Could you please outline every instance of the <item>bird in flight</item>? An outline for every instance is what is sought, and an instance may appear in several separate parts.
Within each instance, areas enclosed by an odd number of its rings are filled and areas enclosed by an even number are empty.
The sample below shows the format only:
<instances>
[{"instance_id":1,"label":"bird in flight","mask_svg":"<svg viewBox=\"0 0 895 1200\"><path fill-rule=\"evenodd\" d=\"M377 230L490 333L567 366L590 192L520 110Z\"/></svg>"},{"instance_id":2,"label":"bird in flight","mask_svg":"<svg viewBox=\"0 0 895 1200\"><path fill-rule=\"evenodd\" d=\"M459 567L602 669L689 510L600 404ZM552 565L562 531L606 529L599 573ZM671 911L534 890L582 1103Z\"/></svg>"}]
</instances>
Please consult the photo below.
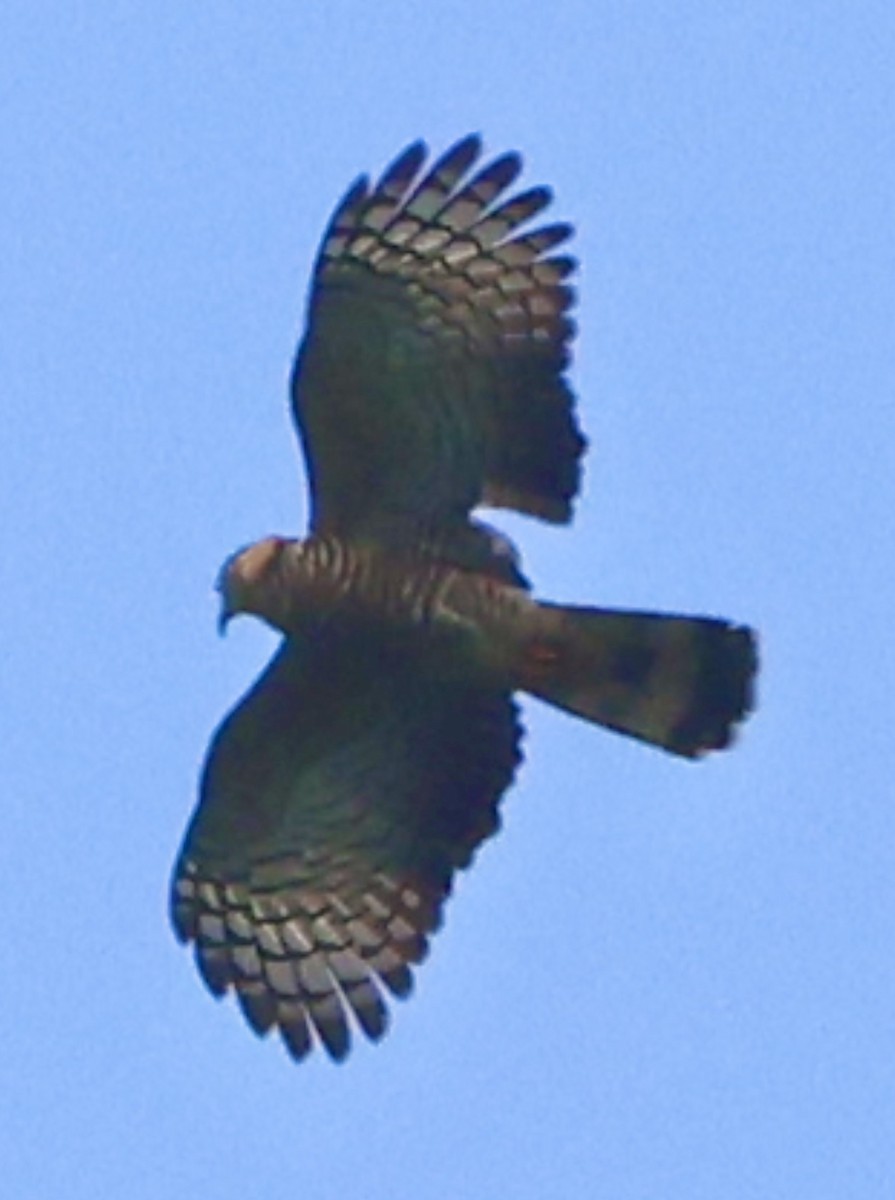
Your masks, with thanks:
<instances>
[{"instance_id":1,"label":"bird in flight","mask_svg":"<svg viewBox=\"0 0 895 1200\"><path fill-rule=\"evenodd\" d=\"M568 379L574 258L557 251L573 234L567 223L530 224L551 202L547 187L513 191L522 161L514 152L483 162L480 138L468 135L430 165L422 142L407 147L374 185L360 177L335 210L314 267L306 327L292 376L292 411L306 462L311 504L310 534L303 540L270 536L228 558L219 577L222 625L237 613L255 614L283 635L270 664L214 734L204 766L200 794L173 873L170 914L179 940L193 943L199 972L214 995L233 991L249 1024L259 1035L277 1029L293 1059L302 1060L317 1043L337 1062L349 1052L353 1027L375 1042L387 1029L386 995L407 996L458 871L499 827L498 805L519 764L522 729L514 693L525 692L585 720L689 759L726 746L751 705L757 652L751 630L721 619L551 604L534 598L510 541L470 515L478 505L509 508L558 525L570 522L585 448Z\"/></svg>"}]
</instances>

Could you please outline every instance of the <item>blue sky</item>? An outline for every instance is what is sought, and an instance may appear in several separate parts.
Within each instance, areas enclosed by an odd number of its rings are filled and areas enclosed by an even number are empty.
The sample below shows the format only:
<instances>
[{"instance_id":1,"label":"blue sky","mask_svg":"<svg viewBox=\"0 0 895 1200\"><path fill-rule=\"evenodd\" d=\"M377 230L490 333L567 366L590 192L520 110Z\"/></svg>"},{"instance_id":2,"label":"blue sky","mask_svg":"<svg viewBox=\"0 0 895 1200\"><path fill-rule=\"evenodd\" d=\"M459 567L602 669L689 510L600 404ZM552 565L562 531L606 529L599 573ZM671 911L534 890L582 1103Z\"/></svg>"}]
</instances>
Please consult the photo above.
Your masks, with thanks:
<instances>
[{"instance_id":1,"label":"blue sky","mask_svg":"<svg viewBox=\"0 0 895 1200\"><path fill-rule=\"evenodd\" d=\"M895 491L895 126L892 121L895 12L888 3L450 3L86 4L7 0L0 21L3 422L0 737L8 828L2 851L0 1150L5 1194L37 1200L213 1195L218 1199L604 1196L613 1200L826 1200L891 1196L895 1174L895 797L892 748ZM527 703L528 763L504 804L505 829L461 880L412 1002L396 1006L390 1038L336 1068L321 1058L296 1068L274 1042L257 1043L230 1003L214 1004L166 926L166 888L209 732L262 665L273 638L247 621L217 639L212 581L224 555L263 534L304 528L305 490L286 410L285 386L318 236L343 187L420 135L437 150L474 128L494 151L522 149L528 182L554 185L557 215L578 224L580 330L573 376L592 449L576 525L559 531L504 517L543 596L727 615L756 625L764 646L760 709L735 751L693 767Z\"/></svg>"}]
</instances>

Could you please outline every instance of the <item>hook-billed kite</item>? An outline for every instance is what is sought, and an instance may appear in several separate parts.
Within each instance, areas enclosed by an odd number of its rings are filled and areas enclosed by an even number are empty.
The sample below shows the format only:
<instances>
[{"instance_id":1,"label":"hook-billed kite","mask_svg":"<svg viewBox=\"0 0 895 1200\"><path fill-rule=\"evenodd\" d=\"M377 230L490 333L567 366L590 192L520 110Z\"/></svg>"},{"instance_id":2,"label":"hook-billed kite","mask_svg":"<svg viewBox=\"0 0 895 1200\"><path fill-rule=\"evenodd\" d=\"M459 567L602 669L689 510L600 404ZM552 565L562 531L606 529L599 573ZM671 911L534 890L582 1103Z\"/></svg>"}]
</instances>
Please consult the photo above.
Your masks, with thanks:
<instances>
[{"instance_id":1,"label":"hook-billed kite","mask_svg":"<svg viewBox=\"0 0 895 1200\"><path fill-rule=\"evenodd\" d=\"M556 251L573 233L569 224L528 225L552 199L546 187L508 194L522 167L514 152L480 165L481 140L470 135L428 167L422 142L407 148L372 187L364 176L351 187L330 221L314 271L306 329L291 382L293 413L306 460L312 511L307 539L267 538L230 557L221 572L222 622L242 611L261 617L284 636L269 666L215 733L205 763L200 796L175 869L171 915L179 939L193 942L199 971L213 994L233 990L251 1027L260 1034L277 1028L295 1060L319 1041L336 1061L349 1051L351 1019L373 1041L387 1029L384 993L405 996L459 870L498 826L498 804L520 761L519 690L595 723L690 759L725 745L751 705L756 658L753 633L721 619L555 605L534 599L510 542L470 516L478 504L509 508L558 524L570 521L584 447L567 378L574 259Z\"/></svg>"}]
</instances>

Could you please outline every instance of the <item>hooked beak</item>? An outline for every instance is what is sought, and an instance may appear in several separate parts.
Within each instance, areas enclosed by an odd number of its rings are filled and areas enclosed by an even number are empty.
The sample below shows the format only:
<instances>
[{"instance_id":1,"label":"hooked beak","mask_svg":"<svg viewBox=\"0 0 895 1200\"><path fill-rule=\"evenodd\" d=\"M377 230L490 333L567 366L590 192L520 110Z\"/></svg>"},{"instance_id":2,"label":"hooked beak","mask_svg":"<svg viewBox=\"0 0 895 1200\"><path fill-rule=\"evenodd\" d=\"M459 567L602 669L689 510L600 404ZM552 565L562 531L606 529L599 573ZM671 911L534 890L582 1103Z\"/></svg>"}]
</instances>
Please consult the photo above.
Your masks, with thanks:
<instances>
[{"instance_id":1,"label":"hooked beak","mask_svg":"<svg viewBox=\"0 0 895 1200\"><path fill-rule=\"evenodd\" d=\"M217 620L217 632L220 637L225 636L229 624L235 614L228 608L225 602L222 602L221 608Z\"/></svg>"},{"instance_id":2,"label":"hooked beak","mask_svg":"<svg viewBox=\"0 0 895 1200\"><path fill-rule=\"evenodd\" d=\"M239 555L232 555L224 564L215 582L215 589L219 597L220 605L217 621L217 632L220 637L224 636L232 618L241 611L234 595L235 584L231 577L234 561Z\"/></svg>"},{"instance_id":3,"label":"hooked beak","mask_svg":"<svg viewBox=\"0 0 895 1200\"><path fill-rule=\"evenodd\" d=\"M217 631L220 638L225 635L230 622L234 616L238 615L239 609L234 603L230 590L223 579L219 579L215 586L220 598L220 606L217 621Z\"/></svg>"}]
</instances>

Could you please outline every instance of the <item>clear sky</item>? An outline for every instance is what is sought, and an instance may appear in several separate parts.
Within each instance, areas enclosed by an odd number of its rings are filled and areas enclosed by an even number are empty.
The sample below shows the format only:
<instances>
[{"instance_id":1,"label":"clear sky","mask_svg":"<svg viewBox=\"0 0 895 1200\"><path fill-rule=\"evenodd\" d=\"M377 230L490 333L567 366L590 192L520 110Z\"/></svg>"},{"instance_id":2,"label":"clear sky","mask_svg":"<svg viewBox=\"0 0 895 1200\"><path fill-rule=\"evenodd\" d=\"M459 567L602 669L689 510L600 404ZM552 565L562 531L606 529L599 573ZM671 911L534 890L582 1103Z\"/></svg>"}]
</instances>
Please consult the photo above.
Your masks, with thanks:
<instances>
[{"instance_id":1,"label":"clear sky","mask_svg":"<svg viewBox=\"0 0 895 1200\"><path fill-rule=\"evenodd\" d=\"M284 1200L605 1197L612 1200L860 1200L895 1196L895 786L893 782L895 451L895 8L888 2L396 2L148 3L6 0L0 18L0 360L2 364L0 753L8 828L2 844L0 1175L8 1198ZM734 751L691 766L528 703L527 765L504 803L505 828L461 880L412 1001L395 1007L391 1036L335 1068L321 1056L301 1067L249 1032L231 1002L215 1004L166 926L166 888L209 732L261 667L274 639L247 621L217 639L212 581L225 554L262 534L304 529L305 487L287 415L285 386L316 243L332 205L360 170L378 170L417 135L438 149L477 128L492 151L523 150L527 182L554 185L557 216L578 224L580 330L573 376L592 449L576 523L566 531L505 519L543 596L726 615L755 624L764 646L760 709Z\"/></svg>"}]
</instances>

